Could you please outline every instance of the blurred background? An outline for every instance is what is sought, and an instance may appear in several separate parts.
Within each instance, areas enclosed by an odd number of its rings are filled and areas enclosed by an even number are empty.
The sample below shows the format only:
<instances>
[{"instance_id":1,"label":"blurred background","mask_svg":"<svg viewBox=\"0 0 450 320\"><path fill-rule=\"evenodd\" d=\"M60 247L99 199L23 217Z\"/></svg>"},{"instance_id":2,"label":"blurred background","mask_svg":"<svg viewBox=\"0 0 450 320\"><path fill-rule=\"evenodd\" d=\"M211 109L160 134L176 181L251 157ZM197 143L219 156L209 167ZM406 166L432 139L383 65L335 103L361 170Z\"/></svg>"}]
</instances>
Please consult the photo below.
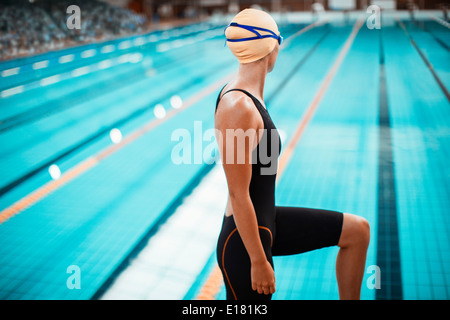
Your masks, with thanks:
<instances>
[{"instance_id":1,"label":"blurred background","mask_svg":"<svg viewBox=\"0 0 450 320\"><path fill-rule=\"evenodd\" d=\"M270 0L253 1L242 0L238 1L212 0L166 0L107 0L103 1L89 0L72 1L38 0L4 0L1 5L1 29L2 33L0 49L2 59L6 59L90 42L103 41L114 37L147 32L153 28L163 25L167 26L204 20L214 15L233 14L253 5L263 9L281 13L296 12L313 12L315 3L325 10L364 10L372 3L386 9L408 10L413 9L447 9L446 1L438 0L419 0L415 1L405 0L392 1L386 0L373 1L365 0L332 0L328 1ZM67 8L71 5L77 5L83 8L83 16L81 29L68 30L66 25L67 19Z\"/></svg>"},{"instance_id":2,"label":"blurred background","mask_svg":"<svg viewBox=\"0 0 450 320\"><path fill-rule=\"evenodd\" d=\"M281 135L284 153L300 128L304 127L277 179L276 205L313 207L353 213L365 217L371 225L371 237L361 295L361 299L450 299L450 178L450 58L449 1L440 0L253 0L140 0L14 0L0 2L0 299L225 299L225 289L217 266L215 249L227 198L227 186L221 165L216 163L217 149L213 136L215 103L219 92L237 71L238 64L225 45L224 29L238 11L251 7L269 11L277 22L284 40L274 71L267 77L264 100ZM332 247L294 256L274 258L277 287L274 300L339 299L334 267L338 247Z\"/></svg>"}]
</instances>

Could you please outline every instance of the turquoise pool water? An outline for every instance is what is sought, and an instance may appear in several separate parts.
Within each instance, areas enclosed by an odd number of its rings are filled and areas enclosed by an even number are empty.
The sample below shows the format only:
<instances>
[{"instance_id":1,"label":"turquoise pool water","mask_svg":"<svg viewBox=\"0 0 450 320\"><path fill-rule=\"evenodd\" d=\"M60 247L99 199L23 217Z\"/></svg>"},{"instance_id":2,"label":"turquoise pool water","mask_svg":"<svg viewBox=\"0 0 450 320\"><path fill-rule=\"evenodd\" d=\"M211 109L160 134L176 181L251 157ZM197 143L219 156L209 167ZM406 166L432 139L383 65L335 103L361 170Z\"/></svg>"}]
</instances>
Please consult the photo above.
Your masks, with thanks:
<instances>
[{"instance_id":1,"label":"turquoise pool water","mask_svg":"<svg viewBox=\"0 0 450 320\"><path fill-rule=\"evenodd\" d=\"M63 174L113 145L110 136L111 129L119 129L124 140L151 121L163 120L131 142L102 158L93 166L52 191L0 224L0 299L92 299L113 278L131 253L139 249L142 239L157 233L157 228L179 203L179 199L199 182L208 169L208 164L175 165L171 160L172 147L171 133L178 128L193 130L193 121L201 121L203 129L212 128L215 100L226 76L236 71L236 64L224 44L222 25L202 23L100 44L96 44L0 63L0 174L1 178L0 207L3 213L15 203L52 180L48 168L55 163ZM450 299L450 219L447 213L450 206L449 167L445 164L450 154L450 107L446 92L450 86L450 31L432 19L417 23L402 20L403 26L394 20L379 30L362 27L322 98L278 184L276 198L279 205L314 207L350 212L364 217L371 223L371 237L366 266L380 266L381 289L370 288L370 271L364 276L361 297L365 299ZM293 38L280 53L275 70L268 76L265 95L271 116L288 141L333 65L344 43L351 33L353 24L328 23L293 37L306 24L281 24L281 32L286 39ZM338 299L334 267L337 248L327 248L300 255L274 258L278 289L273 299ZM79 290L69 290L67 267L77 265L83 274L83 287ZM169 117L175 95L185 102L196 97L195 103ZM210 270L207 266L185 298L194 298ZM201 94L215 82L217 89ZM223 288L216 299L225 298Z\"/></svg>"}]
</instances>

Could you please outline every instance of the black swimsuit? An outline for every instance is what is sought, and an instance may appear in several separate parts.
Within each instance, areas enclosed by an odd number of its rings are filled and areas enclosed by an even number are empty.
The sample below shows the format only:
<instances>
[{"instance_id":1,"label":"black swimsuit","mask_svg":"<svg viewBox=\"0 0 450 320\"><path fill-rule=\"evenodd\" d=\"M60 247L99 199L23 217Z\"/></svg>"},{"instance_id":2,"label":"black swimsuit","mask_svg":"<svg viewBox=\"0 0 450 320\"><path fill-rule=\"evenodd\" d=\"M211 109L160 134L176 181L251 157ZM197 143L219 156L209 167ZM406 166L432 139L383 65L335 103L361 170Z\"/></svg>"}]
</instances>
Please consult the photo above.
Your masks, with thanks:
<instances>
[{"instance_id":1,"label":"black swimsuit","mask_svg":"<svg viewBox=\"0 0 450 320\"><path fill-rule=\"evenodd\" d=\"M252 164L252 175L249 188L250 197L254 207L258 223L260 238L269 262L273 266L272 256L296 254L338 244L343 225L343 213L335 211L297 207L283 207L275 206L276 163L267 163L267 157L277 162L281 147L281 143L276 143L272 139L280 140L278 133L267 110L260 101L247 91L239 89L231 89L223 94L233 91L241 91L252 99L264 122L264 132L260 141L252 154L252 159L256 159ZM271 295L259 294L251 288L251 266L250 259L231 215L224 217L221 231L218 239L217 250L217 261L223 275L228 299L232 300L271 299ZM275 156L271 147L276 145L280 145ZM262 140L266 146L264 151L259 153ZM274 166L275 171L269 175L267 169ZM220 93L216 103L216 111L221 97ZM262 154L266 154L266 158L261 158Z\"/></svg>"}]
</instances>

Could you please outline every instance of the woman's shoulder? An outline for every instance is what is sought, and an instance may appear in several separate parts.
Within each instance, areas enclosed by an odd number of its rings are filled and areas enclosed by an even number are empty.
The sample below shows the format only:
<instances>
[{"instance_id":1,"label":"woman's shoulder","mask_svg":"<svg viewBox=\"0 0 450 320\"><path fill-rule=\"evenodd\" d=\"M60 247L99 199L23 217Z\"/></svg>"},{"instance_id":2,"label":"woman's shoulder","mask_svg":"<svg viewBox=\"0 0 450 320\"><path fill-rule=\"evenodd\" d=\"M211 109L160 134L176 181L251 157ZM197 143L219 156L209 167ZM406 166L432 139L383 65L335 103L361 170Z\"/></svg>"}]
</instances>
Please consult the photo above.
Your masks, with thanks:
<instances>
[{"instance_id":1,"label":"woman's shoulder","mask_svg":"<svg viewBox=\"0 0 450 320\"><path fill-rule=\"evenodd\" d=\"M233 128L233 127L245 129L246 128L259 128L262 121L261 117L257 111L253 101L250 97L239 91L232 91L224 95L221 99L218 106L216 114L216 119L225 124L226 128Z\"/></svg>"}]
</instances>

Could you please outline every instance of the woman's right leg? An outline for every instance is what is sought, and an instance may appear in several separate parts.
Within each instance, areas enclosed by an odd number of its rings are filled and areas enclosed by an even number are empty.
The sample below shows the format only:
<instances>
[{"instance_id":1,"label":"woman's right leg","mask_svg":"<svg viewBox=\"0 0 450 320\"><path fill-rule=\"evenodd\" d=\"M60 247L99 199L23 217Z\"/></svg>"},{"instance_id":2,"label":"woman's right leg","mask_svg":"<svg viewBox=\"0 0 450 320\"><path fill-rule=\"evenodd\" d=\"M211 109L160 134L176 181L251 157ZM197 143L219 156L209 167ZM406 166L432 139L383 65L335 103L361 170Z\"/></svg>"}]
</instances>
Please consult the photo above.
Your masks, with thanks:
<instances>
[{"instance_id":1,"label":"woman's right leg","mask_svg":"<svg viewBox=\"0 0 450 320\"><path fill-rule=\"evenodd\" d=\"M340 247L336 263L336 272L340 299L359 299L360 292L370 234L369 227L366 219L351 214L328 210L297 207L276 207L275 239L272 249L272 256L297 254L335 245Z\"/></svg>"},{"instance_id":2,"label":"woman's right leg","mask_svg":"<svg viewBox=\"0 0 450 320\"><path fill-rule=\"evenodd\" d=\"M370 227L366 219L349 213L344 213L344 220L342 232L338 245L340 249L337 256L336 265L336 274L339 290L339 296L341 300L356 299L360 299L360 293L362 281L365 269L366 255L370 239Z\"/></svg>"}]
</instances>

